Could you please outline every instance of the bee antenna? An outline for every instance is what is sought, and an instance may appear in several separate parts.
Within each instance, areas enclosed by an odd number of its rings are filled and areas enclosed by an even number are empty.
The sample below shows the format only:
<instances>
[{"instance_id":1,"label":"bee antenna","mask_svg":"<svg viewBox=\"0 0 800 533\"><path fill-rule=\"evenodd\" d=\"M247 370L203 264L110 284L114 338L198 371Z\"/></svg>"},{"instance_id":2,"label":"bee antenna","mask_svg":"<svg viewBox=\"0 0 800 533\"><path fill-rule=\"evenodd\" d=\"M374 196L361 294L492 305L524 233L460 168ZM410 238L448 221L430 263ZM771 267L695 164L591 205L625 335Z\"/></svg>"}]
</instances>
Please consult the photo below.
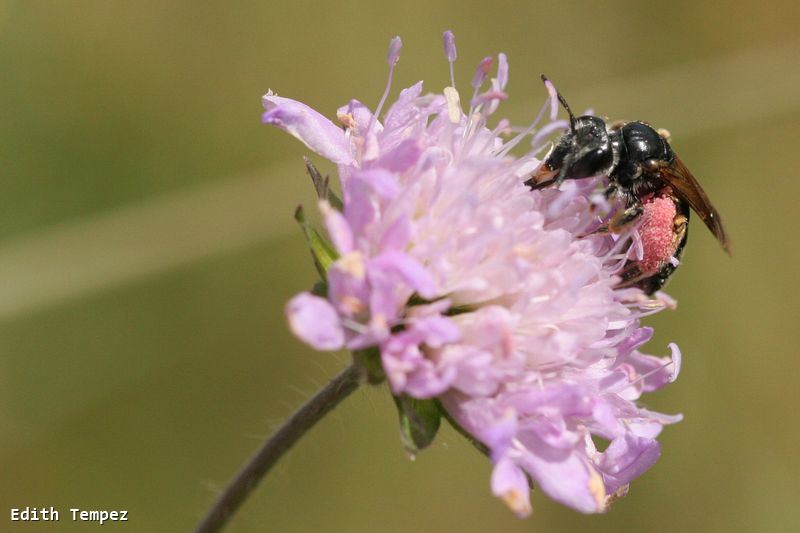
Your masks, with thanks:
<instances>
[{"instance_id":1,"label":"bee antenna","mask_svg":"<svg viewBox=\"0 0 800 533\"><path fill-rule=\"evenodd\" d=\"M569 116L570 120L570 128L574 134L575 131L576 119L568 104L562 94L561 94L544 74L541 74L541 78L545 85L549 85L548 90L551 86L556 93L558 99L561 104L567 112Z\"/></svg>"}]
</instances>

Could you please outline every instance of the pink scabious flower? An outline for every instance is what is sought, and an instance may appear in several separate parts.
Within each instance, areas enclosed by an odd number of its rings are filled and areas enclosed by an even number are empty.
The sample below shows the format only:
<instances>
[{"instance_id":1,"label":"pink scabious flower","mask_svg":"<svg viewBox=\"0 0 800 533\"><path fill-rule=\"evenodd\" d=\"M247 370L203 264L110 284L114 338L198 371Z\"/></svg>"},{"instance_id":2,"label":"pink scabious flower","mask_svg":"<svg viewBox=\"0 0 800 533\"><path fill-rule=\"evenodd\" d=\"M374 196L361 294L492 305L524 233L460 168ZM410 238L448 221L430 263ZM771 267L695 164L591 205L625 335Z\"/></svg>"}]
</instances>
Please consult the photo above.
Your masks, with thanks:
<instances>
[{"instance_id":1,"label":"pink scabious flower","mask_svg":"<svg viewBox=\"0 0 800 533\"><path fill-rule=\"evenodd\" d=\"M440 93L424 93L422 81L405 89L381 117L402 43L398 37L390 41L388 85L375 111L355 99L338 109L339 126L304 104L269 92L263 98L263 122L275 125L303 141L311 150L337 164L343 199L341 210L323 197L319 206L332 245L323 272L325 290L296 295L285 308L292 332L317 350L348 349L373 361L394 395L407 409L432 405L436 415L415 423L434 433L442 414L487 453L494 465L490 489L521 517L530 514L530 481L552 498L583 513L602 512L627 490L629 482L653 465L661 453L656 438L663 426L681 418L649 411L636 403L644 392L654 391L677 378L681 352L671 343L671 357L659 358L641 353L638 348L652 337L652 329L640 326L640 318L673 304L666 295L650 300L638 289L617 289L618 275L626 260L639 252L637 231L615 236L600 229L614 211L602 195L605 185L602 179L567 181L561 187L532 191L522 183L540 163L550 137L567 125L558 119L554 87L547 85L549 96L531 126L516 129L503 119L491 127L488 120L507 97L508 65L505 54L498 54L495 77L490 77L494 58L482 59L471 83L472 93L464 106L452 75L456 50L452 33L446 31L444 41L452 82ZM412 448L425 446L432 436L418 438L411 434Z\"/></svg>"}]
</instances>

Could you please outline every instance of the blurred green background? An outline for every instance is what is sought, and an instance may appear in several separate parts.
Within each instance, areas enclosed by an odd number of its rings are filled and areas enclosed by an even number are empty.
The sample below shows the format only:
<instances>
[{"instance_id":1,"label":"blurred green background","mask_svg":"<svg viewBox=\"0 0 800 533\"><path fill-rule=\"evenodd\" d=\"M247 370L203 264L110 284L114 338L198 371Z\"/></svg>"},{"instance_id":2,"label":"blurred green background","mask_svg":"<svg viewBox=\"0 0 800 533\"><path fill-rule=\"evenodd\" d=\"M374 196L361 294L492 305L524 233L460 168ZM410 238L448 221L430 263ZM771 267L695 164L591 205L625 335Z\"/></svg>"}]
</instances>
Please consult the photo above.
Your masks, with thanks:
<instances>
[{"instance_id":1,"label":"blurred green background","mask_svg":"<svg viewBox=\"0 0 800 533\"><path fill-rule=\"evenodd\" d=\"M646 320L658 330L648 352L666 355L668 341L678 341L684 353L683 373L675 384L645 400L650 408L685 414L685 421L664 431L662 458L606 516L581 516L533 493L534 517L520 522L489 493L490 464L448 428L412 463L399 444L394 407L385 389L360 390L315 429L279 463L233 522L232 531L785 531L800 529L798 429L798 342L790 336L797 326L797 236L800 117L800 8L797 2L719 4L689 0L649 5L641 2L330 2L0 1L0 440L0 531L11 530L10 507L55 506L63 511L60 524L18 524L19 531L86 530L66 517L68 508L129 510L128 531L186 531L195 525L219 490L272 429L348 361L345 355L316 354L289 336L281 308L291 295L310 286L315 274L291 214L297 203L315 203L300 157L309 151L289 136L260 124L260 96L270 88L329 114L353 96L374 105L384 88L386 44L397 33L405 42L393 92L420 79L439 91L448 79L440 32L453 29L460 52L455 74L464 91L479 59L504 50L511 64L510 101L500 112L520 124L529 122L545 97L537 74L547 72L576 109L591 108L611 118L644 119L673 131L673 146L698 177L723 215L733 240L734 258L729 260L696 218L683 265L669 287L681 308Z\"/></svg>"}]
</instances>

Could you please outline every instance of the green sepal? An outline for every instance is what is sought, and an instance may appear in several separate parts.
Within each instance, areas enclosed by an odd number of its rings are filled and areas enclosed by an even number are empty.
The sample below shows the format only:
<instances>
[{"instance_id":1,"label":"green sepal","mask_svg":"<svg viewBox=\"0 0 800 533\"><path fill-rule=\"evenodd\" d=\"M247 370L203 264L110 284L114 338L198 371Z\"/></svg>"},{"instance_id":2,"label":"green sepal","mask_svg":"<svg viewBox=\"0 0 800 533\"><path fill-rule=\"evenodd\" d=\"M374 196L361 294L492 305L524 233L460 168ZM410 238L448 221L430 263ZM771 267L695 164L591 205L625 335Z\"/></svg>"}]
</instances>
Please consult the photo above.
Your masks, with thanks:
<instances>
[{"instance_id":1,"label":"green sepal","mask_svg":"<svg viewBox=\"0 0 800 533\"><path fill-rule=\"evenodd\" d=\"M373 385L377 385L384 382L386 378L382 365L380 357L380 353L377 347L372 347L352 352L354 360L358 363L365 369L368 383Z\"/></svg>"},{"instance_id":2,"label":"green sepal","mask_svg":"<svg viewBox=\"0 0 800 533\"><path fill-rule=\"evenodd\" d=\"M325 279L327 270L330 266L338 257L333 245L313 228L307 224L302 206L298 206L294 214L295 219L300 225L310 249L315 266L321 277Z\"/></svg>"},{"instance_id":3,"label":"green sepal","mask_svg":"<svg viewBox=\"0 0 800 533\"><path fill-rule=\"evenodd\" d=\"M329 178L328 176L322 177L318 170L308 158L304 157L306 168L312 180L316 193L321 200L326 200L335 209L339 211L343 211L343 204L340 198L330 189Z\"/></svg>"},{"instance_id":4,"label":"green sepal","mask_svg":"<svg viewBox=\"0 0 800 533\"><path fill-rule=\"evenodd\" d=\"M320 280L315 283L312 288L311 291L312 294L323 298L327 298L328 292L328 286L326 280Z\"/></svg>"},{"instance_id":5,"label":"green sepal","mask_svg":"<svg viewBox=\"0 0 800 533\"><path fill-rule=\"evenodd\" d=\"M406 395L393 396L399 413L401 440L406 451L412 456L431 444L439 429L442 415L439 405L434 399L423 400L412 398Z\"/></svg>"}]
</instances>

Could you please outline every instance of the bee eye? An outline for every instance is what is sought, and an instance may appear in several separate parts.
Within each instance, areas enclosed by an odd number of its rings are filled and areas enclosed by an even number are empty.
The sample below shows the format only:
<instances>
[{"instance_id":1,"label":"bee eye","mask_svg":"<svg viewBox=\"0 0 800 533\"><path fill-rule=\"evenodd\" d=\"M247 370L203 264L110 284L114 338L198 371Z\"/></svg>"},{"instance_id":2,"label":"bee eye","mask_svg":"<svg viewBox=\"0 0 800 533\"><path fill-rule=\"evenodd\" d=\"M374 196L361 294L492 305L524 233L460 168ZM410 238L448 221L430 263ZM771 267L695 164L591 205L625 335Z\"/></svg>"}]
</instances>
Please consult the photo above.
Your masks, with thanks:
<instances>
[{"instance_id":1,"label":"bee eye","mask_svg":"<svg viewBox=\"0 0 800 533\"><path fill-rule=\"evenodd\" d=\"M662 164L659 160L650 158L644 161L644 167L646 171L653 173L658 171L662 165Z\"/></svg>"}]
</instances>

